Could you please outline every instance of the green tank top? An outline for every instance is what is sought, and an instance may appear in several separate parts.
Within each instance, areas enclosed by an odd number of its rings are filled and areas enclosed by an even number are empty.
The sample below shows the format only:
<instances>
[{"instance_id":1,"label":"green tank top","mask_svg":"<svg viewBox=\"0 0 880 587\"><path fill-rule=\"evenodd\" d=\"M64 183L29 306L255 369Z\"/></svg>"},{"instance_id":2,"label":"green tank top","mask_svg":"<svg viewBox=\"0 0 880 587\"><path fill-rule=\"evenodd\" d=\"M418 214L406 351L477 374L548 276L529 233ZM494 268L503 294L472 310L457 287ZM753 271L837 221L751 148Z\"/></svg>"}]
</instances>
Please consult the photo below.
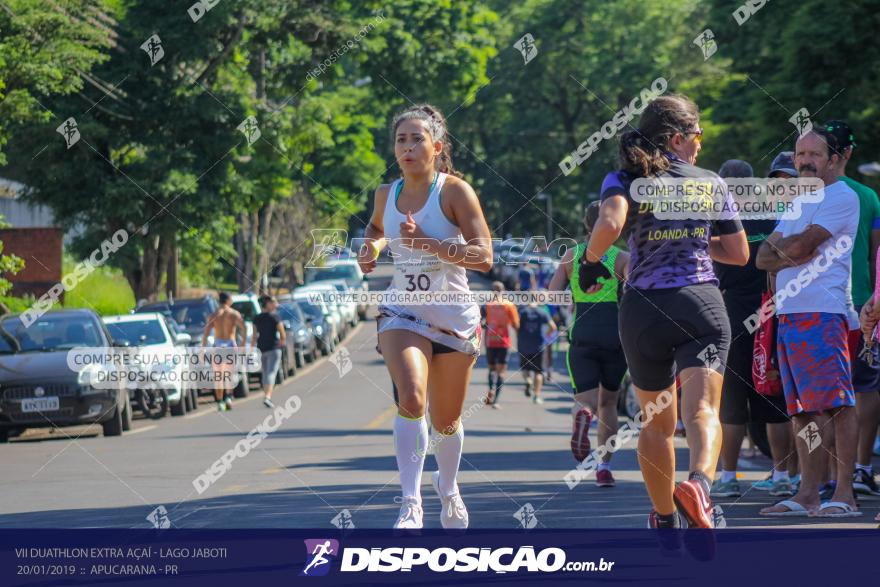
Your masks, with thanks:
<instances>
[{"instance_id":1,"label":"green tank top","mask_svg":"<svg viewBox=\"0 0 880 587\"><path fill-rule=\"evenodd\" d=\"M574 302L581 303L618 302L618 287L619 281L615 275L615 263L620 250L617 246L612 245L600 261L608 269L612 276L611 278L603 278L600 282L603 287L595 293L588 294L581 289L579 282L579 274L578 269L580 261L587 247L587 243L581 243L576 247L573 259L572 272L570 280L570 286Z\"/></svg>"}]
</instances>

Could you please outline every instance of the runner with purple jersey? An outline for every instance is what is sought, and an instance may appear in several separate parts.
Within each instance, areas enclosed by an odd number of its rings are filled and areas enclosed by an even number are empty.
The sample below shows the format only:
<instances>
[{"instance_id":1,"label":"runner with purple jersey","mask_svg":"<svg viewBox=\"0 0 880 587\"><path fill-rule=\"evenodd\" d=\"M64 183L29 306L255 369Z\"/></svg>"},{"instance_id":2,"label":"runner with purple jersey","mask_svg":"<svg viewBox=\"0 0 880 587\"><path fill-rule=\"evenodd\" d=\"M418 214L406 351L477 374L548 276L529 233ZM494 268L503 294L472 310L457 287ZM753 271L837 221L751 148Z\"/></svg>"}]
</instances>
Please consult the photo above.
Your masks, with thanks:
<instances>
[{"instance_id":1,"label":"runner with purple jersey","mask_svg":"<svg viewBox=\"0 0 880 587\"><path fill-rule=\"evenodd\" d=\"M682 515L691 527L709 528L718 526L709 493L720 450L721 434L718 414L725 362L730 341L730 326L711 261L743 266L749 257L746 235L732 208L726 184L715 173L694 166L702 140L698 108L688 97L670 94L651 102L642 115L639 128L621 136L620 155L621 169L607 175L601 188L601 210L579 269L581 287L587 288L609 273L599 260L627 228L631 264L619 312L621 341L644 416L638 443L639 462L654 509L649 516L650 528L673 528L683 526ZM677 179L691 179L724 196L726 205L718 216L689 214L689 218L661 219L654 215L650 204L633 200L632 183L641 178L664 182ZM688 480L675 486L675 458L673 440L676 422L676 374L680 375L682 410L690 453Z\"/></svg>"}]
</instances>

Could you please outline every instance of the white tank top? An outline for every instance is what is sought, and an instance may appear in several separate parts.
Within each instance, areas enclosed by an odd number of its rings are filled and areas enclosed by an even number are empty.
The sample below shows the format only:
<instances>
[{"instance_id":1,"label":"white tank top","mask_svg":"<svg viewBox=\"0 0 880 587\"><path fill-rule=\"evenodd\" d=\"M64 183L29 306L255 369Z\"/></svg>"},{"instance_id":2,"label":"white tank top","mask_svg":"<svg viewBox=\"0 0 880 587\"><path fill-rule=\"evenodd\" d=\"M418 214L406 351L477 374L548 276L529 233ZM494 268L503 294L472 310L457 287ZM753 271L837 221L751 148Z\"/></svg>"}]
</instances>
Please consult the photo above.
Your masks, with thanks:
<instances>
[{"instance_id":1,"label":"white tank top","mask_svg":"<svg viewBox=\"0 0 880 587\"><path fill-rule=\"evenodd\" d=\"M464 267L442 261L437 257L404 247L400 243L400 224L406 221L406 213L399 210L396 202L398 191L401 187L402 179L398 179L390 186L383 217L384 233L389 242L388 247L394 259L395 271L389 290L438 292L445 291L470 292ZM477 304L465 304L451 305L431 304L424 305L389 306L390 309L417 317L436 327L450 330L464 338L470 338L479 325L480 313ZM424 206L411 214L415 222L428 237L462 244L466 243L460 229L449 220L441 209L440 194L448 174L438 173L435 183Z\"/></svg>"}]
</instances>

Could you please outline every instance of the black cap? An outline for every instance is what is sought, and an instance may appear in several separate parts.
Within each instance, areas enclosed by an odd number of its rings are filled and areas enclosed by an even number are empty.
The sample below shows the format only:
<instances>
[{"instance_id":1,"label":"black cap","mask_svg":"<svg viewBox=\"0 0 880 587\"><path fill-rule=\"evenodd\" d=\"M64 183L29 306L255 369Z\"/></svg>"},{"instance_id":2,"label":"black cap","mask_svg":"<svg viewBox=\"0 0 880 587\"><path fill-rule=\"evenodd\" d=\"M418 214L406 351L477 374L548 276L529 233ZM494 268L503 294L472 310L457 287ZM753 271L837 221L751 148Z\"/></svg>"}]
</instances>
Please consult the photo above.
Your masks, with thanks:
<instances>
[{"instance_id":1,"label":"black cap","mask_svg":"<svg viewBox=\"0 0 880 587\"><path fill-rule=\"evenodd\" d=\"M855 138L851 128L845 121L833 120L825 123L822 127L828 132L834 135L838 142L839 149L843 150L844 149L856 146Z\"/></svg>"}]
</instances>

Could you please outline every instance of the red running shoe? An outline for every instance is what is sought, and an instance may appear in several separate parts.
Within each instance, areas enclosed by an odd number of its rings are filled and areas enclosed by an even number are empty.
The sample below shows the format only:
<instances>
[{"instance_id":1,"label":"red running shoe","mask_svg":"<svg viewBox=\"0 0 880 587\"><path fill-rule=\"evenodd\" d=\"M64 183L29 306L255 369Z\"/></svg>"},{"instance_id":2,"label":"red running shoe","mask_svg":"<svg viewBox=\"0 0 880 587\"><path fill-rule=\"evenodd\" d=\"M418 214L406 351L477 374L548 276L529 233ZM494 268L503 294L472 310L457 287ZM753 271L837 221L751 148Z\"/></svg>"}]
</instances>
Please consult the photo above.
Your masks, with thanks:
<instances>
[{"instance_id":1,"label":"red running shoe","mask_svg":"<svg viewBox=\"0 0 880 587\"><path fill-rule=\"evenodd\" d=\"M602 469L597 471L596 476L596 487L615 487L615 481L613 476L611 470L607 469Z\"/></svg>"},{"instance_id":2,"label":"red running shoe","mask_svg":"<svg viewBox=\"0 0 880 587\"><path fill-rule=\"evenodd\" d=\"M713 513L714 509L711 501L698 480L689 480L678 484L674 491L673 497L677 508L687 519L690 528L715 528Z\"/></svg>"},{"instance_id":3,"label":"red running shoe","mask_svg":"<svg viewBox=\"0 0 880 587\"><path fill-rule=\"evenodd\" d=\"M576 461L582 462L589 456L591 447L588 434L592 418L592 413L586 408L582 408L575 414L571 442L571 447L572 453Z\"/></svg>"}]
</instances>

